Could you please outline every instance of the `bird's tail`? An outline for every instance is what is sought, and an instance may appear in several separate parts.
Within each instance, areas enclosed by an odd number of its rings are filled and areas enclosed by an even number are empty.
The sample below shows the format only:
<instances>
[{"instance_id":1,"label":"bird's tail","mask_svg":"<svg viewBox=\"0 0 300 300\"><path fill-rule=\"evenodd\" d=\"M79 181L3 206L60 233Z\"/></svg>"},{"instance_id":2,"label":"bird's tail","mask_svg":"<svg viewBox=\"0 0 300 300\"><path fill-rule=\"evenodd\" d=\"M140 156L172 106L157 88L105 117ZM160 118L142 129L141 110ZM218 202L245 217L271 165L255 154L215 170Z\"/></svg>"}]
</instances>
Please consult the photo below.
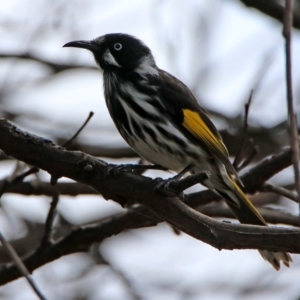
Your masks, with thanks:
<instances>
[{"instance_id":1,"label":"bird's tail","mask_svg":"<svg viewBox=\"0 0 300 300\"><path fill-rule=\"evenodd\" d=\"M221 190L216 188L216 192L222 196L226 201L228 205L232 210L235 215L240 222L245 224L260 225L267 226L266 222L245 194L240 186L235 182L234 178L230 178L230 188L227 183L226 188ZM289 253L281 252L272 252L264 250L259 250L262 257L271 264L272 264L275 269L278 270L280 269L280 261L289 268L289 263L293 261Z\"/></svg>"}]
</instances>

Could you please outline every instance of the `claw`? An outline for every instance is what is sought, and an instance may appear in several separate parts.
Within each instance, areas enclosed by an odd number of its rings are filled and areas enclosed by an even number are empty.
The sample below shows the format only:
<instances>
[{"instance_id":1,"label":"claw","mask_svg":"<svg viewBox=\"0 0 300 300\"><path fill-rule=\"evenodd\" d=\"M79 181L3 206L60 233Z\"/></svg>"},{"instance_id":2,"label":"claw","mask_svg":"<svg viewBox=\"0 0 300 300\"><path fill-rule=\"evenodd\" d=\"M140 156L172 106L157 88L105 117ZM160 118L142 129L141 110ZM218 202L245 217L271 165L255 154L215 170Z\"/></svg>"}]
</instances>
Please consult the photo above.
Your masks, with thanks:
<instances>
[{"instance_id":1,"label":"claw","mask_svg":"<svg viewBox=\"0 0 300 300\"><path fill-rule=\"evenodd\" d=\"M181 179L184 174L190 170L193 166L189 166L185 168L185 169L175 176L170 178L166 180L160 180L157 184L155 188L155 192L157 192L166 196L173 196L178 195L182 200L184 196L183 191L192 186L198 183L200 183L208 179L210 175L209 172L204 171L193 175L191 175L185 178Z\"/></svg>"}]
</instances>

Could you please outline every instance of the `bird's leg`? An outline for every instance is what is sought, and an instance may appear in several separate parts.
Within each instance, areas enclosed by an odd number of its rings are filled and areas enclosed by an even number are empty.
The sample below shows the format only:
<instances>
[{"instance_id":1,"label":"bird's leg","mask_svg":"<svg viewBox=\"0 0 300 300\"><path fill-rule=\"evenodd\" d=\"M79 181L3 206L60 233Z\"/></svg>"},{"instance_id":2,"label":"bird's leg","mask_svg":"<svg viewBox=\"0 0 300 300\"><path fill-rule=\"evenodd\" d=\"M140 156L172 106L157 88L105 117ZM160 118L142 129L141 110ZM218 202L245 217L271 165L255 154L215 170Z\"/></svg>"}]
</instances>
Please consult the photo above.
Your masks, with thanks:
<instances>
[{"instance_id":1,"label":"bird's leg","mask_svg":"<svg viewBox=\"0 0 300 300\"><path fill-rule=\"evenodd\" d=\"M178 183L182 177L194 167L194 165L190 164L181 171L176 175L172 177L162 181L158 183L155 189L157 192L165 194L173 194L173 195L177 193L177 191L170 185ZM182 194L181 192L180 197L183 198L183 193Z\"/></svg>"},{"instance_id":2,"label":"bird's leg","mask_svg":"<svg viewBox=\"0 0 300 300\"><path fill-rule=\"evenodd\" d=\"M191 164L190 164L186 167L176 175L168 179L171 181L178 181L187 173L195 166Z\"/></svg>"}]
</instances>

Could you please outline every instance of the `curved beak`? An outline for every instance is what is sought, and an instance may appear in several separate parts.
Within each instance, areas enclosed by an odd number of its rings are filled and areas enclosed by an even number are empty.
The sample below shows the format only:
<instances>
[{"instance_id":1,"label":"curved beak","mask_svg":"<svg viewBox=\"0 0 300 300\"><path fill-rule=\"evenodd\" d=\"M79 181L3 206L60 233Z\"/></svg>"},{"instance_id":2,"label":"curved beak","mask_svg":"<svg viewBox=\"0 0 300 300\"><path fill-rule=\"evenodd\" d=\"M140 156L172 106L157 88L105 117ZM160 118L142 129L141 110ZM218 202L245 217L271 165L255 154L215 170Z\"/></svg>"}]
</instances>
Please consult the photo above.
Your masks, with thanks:
<instances>
[{"instance_id":1,"label":"curved beak","mask_svg":"<svg viewBox=\"0 0 300 300\"><path fill-rule=\"evenodd\" d=\"M99 50L99 45L97 45L92 41L86 41L82 40L80 41L72 41L67 43L62 47L72 47L88 49L88 50L95 51Z\"/></svg>"}]
</instances>

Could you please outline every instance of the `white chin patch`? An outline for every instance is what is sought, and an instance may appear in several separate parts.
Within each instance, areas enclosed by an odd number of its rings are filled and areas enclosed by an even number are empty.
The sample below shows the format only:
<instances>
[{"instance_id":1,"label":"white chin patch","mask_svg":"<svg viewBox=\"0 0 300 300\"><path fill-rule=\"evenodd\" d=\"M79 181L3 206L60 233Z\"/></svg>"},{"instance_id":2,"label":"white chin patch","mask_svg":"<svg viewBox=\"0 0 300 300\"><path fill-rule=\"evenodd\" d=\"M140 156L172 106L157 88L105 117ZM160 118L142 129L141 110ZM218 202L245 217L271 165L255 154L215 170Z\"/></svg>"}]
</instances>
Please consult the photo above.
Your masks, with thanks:
<instances>
[{"instance_id":1,"label":"white chin patch","mask_svg":"<svg viewBox=\"0 0 300 300\"><path fill-rule=\"evenodd\" d=\"M121 66L117 63L115 59L109 50L105 50L107 51L105 52L103 58L107 64L113 65L121 68Z\"/></svg>"}]
</instances>

